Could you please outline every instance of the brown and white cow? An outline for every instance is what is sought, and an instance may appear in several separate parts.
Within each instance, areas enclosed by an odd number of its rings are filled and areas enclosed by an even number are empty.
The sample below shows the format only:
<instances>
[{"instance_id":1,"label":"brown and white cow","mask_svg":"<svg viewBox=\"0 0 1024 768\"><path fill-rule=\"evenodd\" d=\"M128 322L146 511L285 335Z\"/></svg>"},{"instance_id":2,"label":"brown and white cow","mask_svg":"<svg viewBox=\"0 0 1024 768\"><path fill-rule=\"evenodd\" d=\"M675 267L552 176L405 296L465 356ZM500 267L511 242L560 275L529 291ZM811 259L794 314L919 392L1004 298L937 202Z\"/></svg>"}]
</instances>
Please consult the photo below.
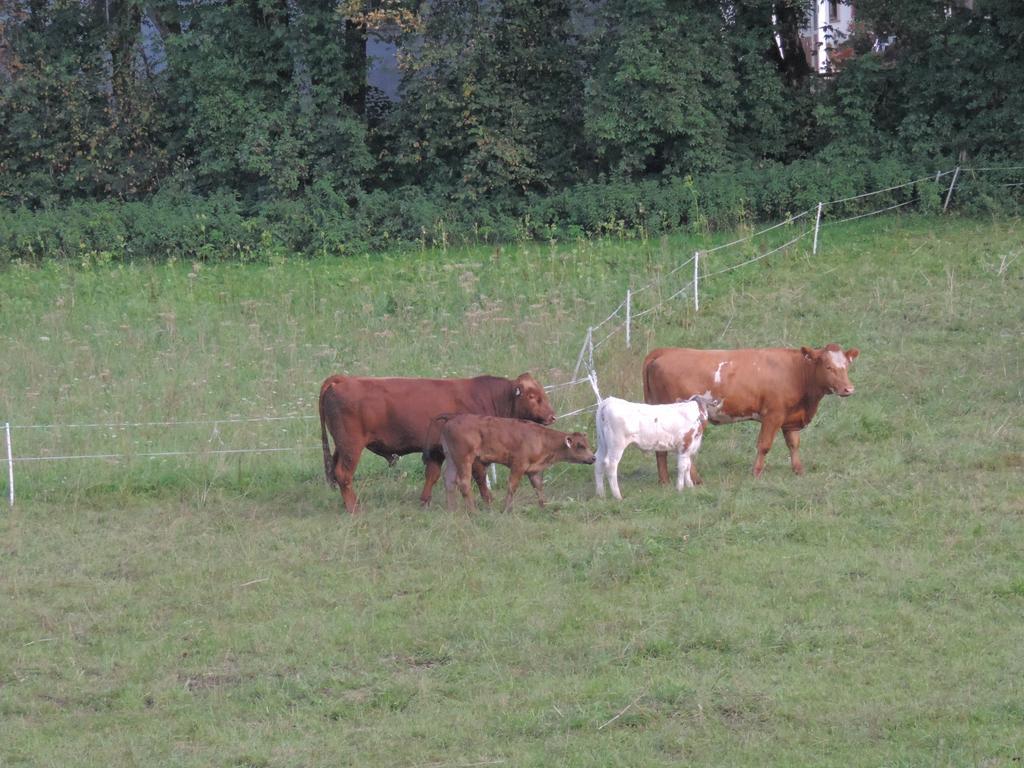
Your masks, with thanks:
<instances>
[{"instance_id":1,"label":"brown and white cow","mask_svg":"<svg viewBox=\"0 0 1024 768\"><path fill-rule=\"evenodd\" d=\"M595 458L584 433L565 433L522 420L465 414L439 416L441 441L446 459L445 482L449 509L455 509L455 487L461 492L471 510L475 509L469 482L474 467L497 463L507 466L510 471L504 508L507 513L511 509L515 492L524 474L528 477L537 493L540 507L546 505L543 493L543 471L557 462L564 461L593 465Z\"/></svg>"},{"instance_id":2,"label":"brown and white cow","mask_svg":"<svg viewBox=\"0 0 1024 768\"><path fill-rule=\"evenodd\" d=\"M764 470L765 458L777 432L781 429L790 452L792 470L802 475L803 469L798 453L800 430L811 422L823 397L832 393L844 398L855 393L849 378L849 365L860 353L855 347L844 351L837 343L820 348L764 348L729 350L709 350L674 348L654 349L646 358L643 365L644 398L647 403L671 403L698 394L709 395L722 403L708 414L714 425L752 419L761 422L753 473L758 478ZM666 452L657 452L659 482L668 483ZM701 482L693 464L693 480Z\"/></svg>"},{"instance_id":3,"label":"brown and white cow","mask_svg":"<svg viewBox=\"0 0 1024 768\"><path fill-rule=\"evenodd\" d=\"M547 424L555 421L555 414L543 388L530 374L525 373L513 380L490 376L460 379L390 378L331 376L322 383L319 403L325 473L328 484L339 487L347 510L354 515L358 510L358 501L352 486L353 477L364 448L394 463L402 455L422 451L426 468L421 503L429 504L433 487L440 475L444 457L437 430L427 435L434 417L443 413L469 413L520 418ZM484 468L480 466L472 471L482 494L489 501ZM331 453L327 433L333 437L335 450Z\"/></svg>"},{"instance_id":4,"label":"brown and white cow","mask_svg":"<svg viewBox=\"0 0 1024 768\"><path fill-rule=\"evenodd\" d=\"M697 395L682 402L666 404L636 403L613 397L604 398L599 403L596 415L596 424L598 448L595 465L595 485L598 498L604 496L604 484L606 477L614 498L622 500L618 480L618 467L625 449L630 445L636 445L644 451L674 451L677 455L677 489L681 491L686 487L693 485L690 468L701 444L708 417L708 405L718 406L717 401Z\"/></svg>"}]
</instances>

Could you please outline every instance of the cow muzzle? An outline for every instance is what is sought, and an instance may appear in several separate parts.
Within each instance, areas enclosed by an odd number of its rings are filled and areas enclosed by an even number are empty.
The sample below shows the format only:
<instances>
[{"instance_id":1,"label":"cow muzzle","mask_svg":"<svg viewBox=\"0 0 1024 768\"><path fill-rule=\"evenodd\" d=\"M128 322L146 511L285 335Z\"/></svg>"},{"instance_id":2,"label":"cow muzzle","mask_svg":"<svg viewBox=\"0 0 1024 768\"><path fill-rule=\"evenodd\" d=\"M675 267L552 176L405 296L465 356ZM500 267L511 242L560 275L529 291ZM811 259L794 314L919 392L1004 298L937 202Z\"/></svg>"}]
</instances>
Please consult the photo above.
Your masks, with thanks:
<instances>
[{"instance_id":1,"label":"cow muzzle","mask_svg":"<svg viewBox=\"0 0 1024 768\"><path fill-rule=\"evenodd\" d=\"M848 386L846 387L838 388L836 392L840 397L846 397L850 396L855 393L855 388L852 386Z\"/></svg>"}]
</instances>

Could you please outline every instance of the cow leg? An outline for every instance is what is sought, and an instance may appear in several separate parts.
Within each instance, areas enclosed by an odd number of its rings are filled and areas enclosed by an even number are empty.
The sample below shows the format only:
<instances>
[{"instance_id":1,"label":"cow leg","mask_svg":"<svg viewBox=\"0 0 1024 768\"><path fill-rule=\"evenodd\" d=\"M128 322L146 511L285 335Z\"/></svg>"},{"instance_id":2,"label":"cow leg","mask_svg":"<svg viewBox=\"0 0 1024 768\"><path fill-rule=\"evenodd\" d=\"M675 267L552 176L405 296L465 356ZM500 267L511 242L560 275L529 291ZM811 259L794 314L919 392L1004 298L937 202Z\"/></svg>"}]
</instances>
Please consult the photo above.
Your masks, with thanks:
<instances>
[{"instance_id":1,"label":"cow leg","mask_svg":"<svg viewBox=\"0 0 1024 768\"><path fill-rule=\"evenodd\" d=\"M775 436L781 425L776 422L762 421L761 427L757 441L757 454L753 470L754 477L759 477L763 474L767 453L769 452Z\"/></svg>"},{"instance_id":2,"label":"cow leg","mask_svg":"<svg viewBox=\"0 0 1024 768\"><path fill-rule=\"evenodd\" d=\"M352 515L358 514L359 510L357 497L353 488L353 477L361 456L363 446L359 446L344 453L336 449L334 456L334 475L339 487L346 509Z\"/></svg>"},{"instance_id":3,"label":"cow leg","mask_svg":"<svg viewBox=\"0 0 1024 768\"><path fill-rule=\"evenodd\" d=\"M689 471L691 484L693 486L701 485L703 482L697 470L696 465L695 459L691 458Z\"/></svg>"},{"instance_id":4,"label":"cow leg","mask_svg":"<svg viewBox=\"0 0 1024 768\"><path fill-rule=\"evenodd\" d=\"M444 464L444 479L446 495L446 504L449 511L454 512L457 507L457 469L453 461L449 461Z\"/></svg>"},{"instance_id":5,"label":"cow leg","mask_svg":"<svg viewBox=\"0 0 1024 768\"><path fill-rule=\"evenodd\" d=\"M595 487L597 496L603 498L605 494L605 471L606 449L605 445L599 444L594 465Z\"/></svg>"},{"instance_id":6,"label":"cow leg","mask_svg":"<svg viewBox=\"0 0 1024 768\"><path fill-rule=\"evenodd\" d=\"M608 482L613 496L616 500L621 500L622 498L617 475L619 465L626 446L619 447L613 445L606 458L606 469Z\"/></svg>"},{"instance_id":7,"label":"cow leg","mask_svg":"<svg viewBox=\"0 0 1024 768\"><path fill-rule=\"evenodd\" d=\"M667 460L667 451L655 451L659 481L660 484L668 484L669 478Z\"/></svg>"},{"instance_id":8,"label":"cow leg","mask_svg":"<svg viewBox=\"0 0 1024 768\"><path fill-rule=\"evenodd\" d=\"M524 473L521 469L514 467L510 467L510 471L506 496L504 506L504 512L509 513L512 508L514 496L522 477Z\"/></svg>"},{"instance_id":9,"label":"cow leg","mask_svg":"<svg viewBox=\"0 0 1024 768\"><path fill-rule=\"evenodd\" d=\"M475 501L471 490L470 479L471 481L473 460L472 457L467 457L466 461L458 467L457 474L457 482L458 488L466 502L470 512L475 512Z\"/></svg>"},{"instance_id":10,"label":"cow leg","mask_svg":"<svg viewBox=\"0 0 1024 768\"><path fill-rule=\"evenodd\" d=\"M783 435L790 452L791 464L793 472L798 475L802 475L804 471L799 456L799 452L800 434L799 430L787 430L783 429Z\"/></svg>"},{"instance_id":11,"label":"cow leg","mask_svg":"<svg viewBox=\"0 0 1024 768\"><path fill-rule=\"evenodd\" d=\"M543 492L543 476L542 472L536 472L534 473L528 473L527 475L538 496L538 503L541 508L545 507L546 503Z\"/></svg>"},{"instance_id":12,"label":"cow leg","mask_svg":"<svg viewBox=\"0 0 1024 768\"><path fill-rule=\"evenodd\" d=\"M681 491L694 485L691 474L692 462L688 451L684 450L677 453L677 490Z\"/></svg>"},{"instance_id":13,"label":"cow leg","mask_svg":"<svg viewBox=\"0 0 1024 768\"><path fill-rule=\"evenodd\" d=\"M423 507L429 506L432 496L432 489L441 475L442 469L442 465L445 459L443 451L437 450L437 451L424 452L423 459L425 466L425 472L424 485L421 494L420 500Z\"/></svg>"},{"instance_id":14,"label":"cow leg","mask_svg":"<svg viewBox=\"0 0 1024 768\"><path fill-rule=\"evenodd\" d=\"M491 504L493 497L487 484L487 465L479 461L474 461L472 468L472 474L480 493L481 497L487 505Z\"/></svg>"}]
</instances>

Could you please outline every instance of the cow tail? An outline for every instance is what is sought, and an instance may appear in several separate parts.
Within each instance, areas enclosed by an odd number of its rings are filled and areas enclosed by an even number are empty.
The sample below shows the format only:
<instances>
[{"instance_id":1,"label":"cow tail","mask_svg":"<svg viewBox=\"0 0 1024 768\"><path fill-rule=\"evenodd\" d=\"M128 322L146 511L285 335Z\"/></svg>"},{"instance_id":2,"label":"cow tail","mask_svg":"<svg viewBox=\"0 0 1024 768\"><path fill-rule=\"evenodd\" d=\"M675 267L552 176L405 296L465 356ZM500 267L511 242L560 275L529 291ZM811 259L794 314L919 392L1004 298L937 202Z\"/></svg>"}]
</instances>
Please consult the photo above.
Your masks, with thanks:
<instances>
[{"instance_id":1,"label":"cow tail","mask_svg":"<svg viewBox=\"0 0 1024 768\"><path fill-rule=\"evenodd\" d=\"M325 399L330 388L326 383L322 389L319 401L319 411L321 430L325 475L327 483L329 487L337 487L337 480L334 474L334 458L329 443L326 426L325 409Z\"/></svg>"},{"instance_id":2,"label":"cow tail","mask_svg":"<svg viewBox=\"0 0 1024 768\"><path fill-rule=\"evenodd\" d=\"M434 417L429 424L425 438L423 448L422 459L425 464L431 459L431 453L434 443L432 440L432 436L436 427L438 431L437 433L440 440L440 430L446 422L456 414L443 413Z\"/></svg>"},{"instance_id":3,"label":"cow tail","mask_svg":"<svg viewBox=\"0 0 1024 768\"><path fill-rule=\"evenodd\" d=\"M649 404L653 403L652 396L652 392L650 378L650 366L653 361L649 357L644 362L642 369L642 378L644 401Z\"/></svg>"}]
</instances>

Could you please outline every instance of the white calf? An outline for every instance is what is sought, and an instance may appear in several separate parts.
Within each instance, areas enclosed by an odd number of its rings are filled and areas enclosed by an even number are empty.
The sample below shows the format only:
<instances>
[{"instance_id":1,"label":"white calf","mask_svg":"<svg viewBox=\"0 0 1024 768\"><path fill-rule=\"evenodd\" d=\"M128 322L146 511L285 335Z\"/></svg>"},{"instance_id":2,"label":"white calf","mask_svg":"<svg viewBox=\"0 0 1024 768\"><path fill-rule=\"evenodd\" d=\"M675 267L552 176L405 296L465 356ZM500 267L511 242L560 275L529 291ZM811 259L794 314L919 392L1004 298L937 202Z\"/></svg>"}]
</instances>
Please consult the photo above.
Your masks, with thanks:
<instances>
[{"instance_id":1,"label":"white calf","mask_svg":"<svg viewBox=\"0 0 1024 768\"><path fill-rule=\"evenodd\" d=\"M598 407L596 421L598 446L595 465L595 479L597 495L604 497L604 477L606 473L613 496L617 499L622 499L618 483L617 469L624 450L633 442L646 451L676 451L678 456L677 490L694 485L689 472L693 458L700 447L708 416L706 399L701 395L682 402L658 405L636 403L613 397L604 398Z\"/></svg>"}]
</instances>

